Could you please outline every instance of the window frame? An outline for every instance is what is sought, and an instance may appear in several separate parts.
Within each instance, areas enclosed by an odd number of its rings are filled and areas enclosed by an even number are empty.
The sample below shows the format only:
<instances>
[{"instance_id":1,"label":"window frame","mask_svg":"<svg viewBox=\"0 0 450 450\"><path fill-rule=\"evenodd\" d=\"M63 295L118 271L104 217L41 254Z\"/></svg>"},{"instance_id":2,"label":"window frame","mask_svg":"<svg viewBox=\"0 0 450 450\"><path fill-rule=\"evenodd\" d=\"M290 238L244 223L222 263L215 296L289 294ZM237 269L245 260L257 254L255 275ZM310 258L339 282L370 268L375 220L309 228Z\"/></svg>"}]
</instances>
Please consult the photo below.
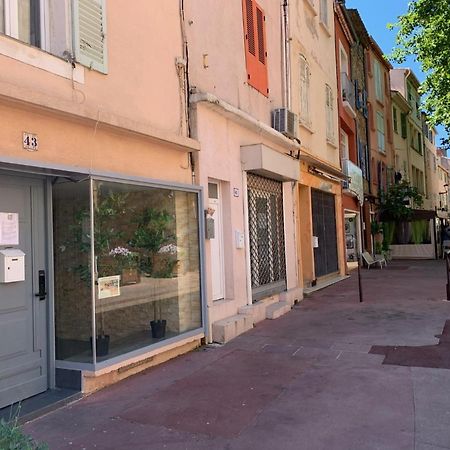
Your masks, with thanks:
<instances>
[{"instance_id":1,"label":"window frame","mask_svg":"<svg viewBox=\"0 0 450 450\"><path fill-rule=\"evenodd\" d=\"M49 40L50 42L49 23L49 5L48 0L39 0L39 46L31 42L31 35L30 38L30 42L20 39L19 34L19 6L18 4L19 0L4 0L4 33L0 31L0 35L4 34L4 35L19 41L25 44L48 52L50 47ZM30 33L31 31L31 25L30 27Z\"/></svg>"},{"instance_id":2,"label":"window frame","mask_svg":"<svg viewBox=\"0 0 450 450\"><path fill-rule=\"evenodd\" d=\"M300 55L299 64L300 75L299 92L300 99L299 110L299 118L301 123L307 125L309 128L311 125L311 113L310 106L311 108L310 97L310 68L307 60L304 55Z\"/></svg>"},{"instance_id":3,"label":"window frame","mask_svg":"<svg viewBox=\"0 0 450 450\"><path fill-rule=\"evenodd\" d=\"M383 102L384 100L383 80L381 66L380 62L376 59L374 59L374 68L375 90L375 96L378 101Z\"/></svg>"},{"instance_id":4,"label":"window frame","mask_svg":"<svg viewBox=\"0 0 450 450\"><path fill-rule=\"evenodd\" d=\"M378 111L376 113L376 121L377 139L377 143L378 151L381 153L385 154L386 152L386 129L385 125L384 116L382 112Z\"/></svg>"},{"instance_id":5,"label":"window frame","mask_svg":"<svg viewBox=\"0 0 450 450\"><path fill-rule=\"evenodd\" d=\"M326 97L325 101L326 115L326 138L329 143L335 144L335 138L336 140L334 125L334 101L335 103L333 91L330 85L325 84L325 91Z\"/></svg>"},{"instance_id":6,"label":"window frame","mask_svg":"<svg viewBox=\"0 0 450 450\"><path fill-rule=\"evenodd\" d=\"M267 45L267 37L266 16L262 7L254 0L242 0L244 44L247 78L247 83L268 98L269 92L268 71L267 62L268 58ZM259 27L258 17L262 17L261 27ZM252 47L249 43L250 35L253 36L252 41ZM262 44L263 49L259 48ZM249 13L251 7L251 15Z\"/></svg>"}]
</instances>

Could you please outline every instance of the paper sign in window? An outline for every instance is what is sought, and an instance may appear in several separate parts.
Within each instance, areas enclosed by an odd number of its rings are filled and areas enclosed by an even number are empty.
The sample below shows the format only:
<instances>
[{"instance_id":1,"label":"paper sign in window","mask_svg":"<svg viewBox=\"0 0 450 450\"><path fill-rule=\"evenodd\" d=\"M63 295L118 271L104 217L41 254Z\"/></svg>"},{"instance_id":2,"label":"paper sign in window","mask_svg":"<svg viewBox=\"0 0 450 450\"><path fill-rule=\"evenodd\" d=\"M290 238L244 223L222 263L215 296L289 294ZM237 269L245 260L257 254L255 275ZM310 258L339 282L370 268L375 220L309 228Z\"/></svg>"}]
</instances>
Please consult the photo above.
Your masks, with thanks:
<instances>
[{"instance_id":1,"label":"paper sign in window","mask_svg":"<svg viewBox=\"0 0 450 450\"><path fill-rule=\"evenodd\" d=\"M19 245L19 217L18 213L0 212L0 245Z\"/></svg>"},{"instance_id":2,"label":"paper sign in window","mask_svg":"<svg viewBox=\"0 0 450 450\"><path fill-rule=\"evenodd\" d=\"M98 298L100 299L113 297L120 296L120 275L113 276L103 277L98 278Z\"/></svg>"}]
</instances>

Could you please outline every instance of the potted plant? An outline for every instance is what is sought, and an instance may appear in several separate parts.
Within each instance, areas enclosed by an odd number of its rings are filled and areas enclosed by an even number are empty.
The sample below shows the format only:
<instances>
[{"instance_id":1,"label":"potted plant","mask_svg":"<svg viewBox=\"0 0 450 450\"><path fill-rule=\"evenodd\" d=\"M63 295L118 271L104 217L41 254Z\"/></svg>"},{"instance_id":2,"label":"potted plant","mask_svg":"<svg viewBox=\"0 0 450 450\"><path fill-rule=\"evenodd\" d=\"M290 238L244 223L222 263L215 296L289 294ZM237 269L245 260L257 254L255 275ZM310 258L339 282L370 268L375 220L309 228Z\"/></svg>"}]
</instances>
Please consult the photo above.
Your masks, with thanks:
<instances>
[{"instance_id":1,"label":"potted plant","mask_svg":"<svg viewBox=\"0 0 450 450\"><path fill-rule=\"evenodd\" d=\"M176 275L176 270L178 262L179 262L176 257L178 250L177 246L172 243L163 246L153 255L152 266L152 276L159 278L170 278Z\"/></svg>"},{"instance_id":2,"label":"potted plant","mask_svg":"<svg viewBox=\"0 0 450 450\"><path fill-rule=\"evenodd\" d=\"M158 258L155 256L163 246L176 240L170 231L170 226L174 218L165 210L161 211L155 208L149 207L144 209L137 219L137 227L131 240L130 245L135 248L141 249L144 256L140 261L140 269L149 276L153 275L153 266Z\"/></svg>"},{"instance_id":3,"label":"potted plant","mask_svg":"<svg viewBox=\"0 0 450 450\"><path fill-rule=\"evenodd\" d=\"M121 284L123 285L134 284L139 283L140 279L138 267L139 261L139 254L131 251L125 247L118 246L110 250L109 254L113 259L117 261L117 269L121 276Z\"/></svg>"},{"instance_id":4,"label":"potted plant","mask_svg":"<svg viewBox=\"0 0 450 450\"><path fill-rule=\"evenodd\" d=\"M162 301L158 300L153 302L154 320L150 321L150 325L151 329L152 337L156 339L161 339L165 337L167 320L161 320L162 314L162 304L161 306Z\"/></svg>"}]
</instances>

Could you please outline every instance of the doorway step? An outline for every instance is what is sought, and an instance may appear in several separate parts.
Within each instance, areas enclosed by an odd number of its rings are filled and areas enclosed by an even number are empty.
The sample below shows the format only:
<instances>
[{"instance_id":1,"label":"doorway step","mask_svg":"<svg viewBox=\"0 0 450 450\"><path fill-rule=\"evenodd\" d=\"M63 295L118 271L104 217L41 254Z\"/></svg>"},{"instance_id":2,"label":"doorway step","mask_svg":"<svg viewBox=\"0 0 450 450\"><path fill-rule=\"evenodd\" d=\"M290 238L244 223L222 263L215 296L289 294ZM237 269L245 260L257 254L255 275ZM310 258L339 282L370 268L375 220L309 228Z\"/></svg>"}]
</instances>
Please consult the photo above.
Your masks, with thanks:
<instances>
[{"instance_id":1,"label":"doorway step","mask_svg":"<svg viewBox=\"0 0 450 450\"><path fill-rule=\"evenodd\" d=\"M62 388L56 388L54 389L50 389L44 392L4 408L0 409L0 418L7 422L17 419L19 423L23 423L28 422L36 418L53 411L72 402L81 398L83 394L78 390Z\"/></svg>"}]
</instances>

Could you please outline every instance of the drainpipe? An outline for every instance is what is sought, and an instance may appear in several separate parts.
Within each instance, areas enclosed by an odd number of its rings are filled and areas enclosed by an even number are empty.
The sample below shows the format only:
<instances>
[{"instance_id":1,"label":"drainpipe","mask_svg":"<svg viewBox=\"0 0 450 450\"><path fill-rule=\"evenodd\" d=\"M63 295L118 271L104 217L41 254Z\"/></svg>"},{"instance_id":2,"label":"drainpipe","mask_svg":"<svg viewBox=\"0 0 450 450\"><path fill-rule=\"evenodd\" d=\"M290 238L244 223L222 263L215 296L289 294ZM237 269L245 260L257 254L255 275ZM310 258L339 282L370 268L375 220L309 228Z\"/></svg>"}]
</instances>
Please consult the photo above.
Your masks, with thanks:
<instances>
[{"instance_id":1,"label":"drainpipe","mask_svg":"<svg viewBox=\"0 0 450 450\"><path fill-rule=\"evenodd\" d=\"M281 29L282 39L282 73L283 81L282 85L283 99L283 107L286 107L287 109L291 109L291 96L290 92L291 88L290 84L291 80L290 53L290 41L289 18L289 5L288 0L283 0L283 3L281 5L281 13L282 25Z\"/></svg>"},{"instance_id":2,"label":"drainpipe","mask_svg":"<svg viewBox=\"0 0 450 450\"><path fill-rule=\"evenodd\" d=\"M184 0L179 0L180 29L182 40L182 59L177 59L176 64L180 79L180 86L182 89L181 96L182 94L182 106L181 104L183 118L181 118L182 124L182 134L184 130L187 137L191 137L190 118L190 104L189 97L190 93L189 70L189 50L186 32L185 17ZM193 152L188 152L188 166L191 170L191 183L196 185L195 164Z\"/></svg>"}]
</instances>

